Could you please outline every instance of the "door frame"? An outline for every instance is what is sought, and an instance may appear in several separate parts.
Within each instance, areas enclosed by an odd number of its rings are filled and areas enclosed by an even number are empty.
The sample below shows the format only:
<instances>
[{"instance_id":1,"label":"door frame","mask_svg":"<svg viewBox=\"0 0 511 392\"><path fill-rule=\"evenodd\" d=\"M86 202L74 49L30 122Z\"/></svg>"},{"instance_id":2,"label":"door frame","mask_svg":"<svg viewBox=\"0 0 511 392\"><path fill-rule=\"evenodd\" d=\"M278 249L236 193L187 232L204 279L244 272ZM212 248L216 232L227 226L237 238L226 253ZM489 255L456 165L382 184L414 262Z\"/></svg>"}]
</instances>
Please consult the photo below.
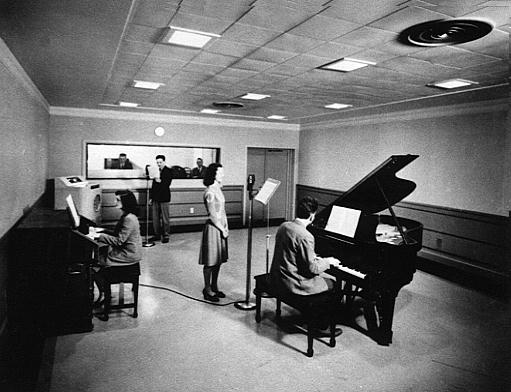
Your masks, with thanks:
<instances>
[{"instance_id":1,"label":"door frame","mask_svg":"<svg viewBox=\"0 0 511 392\"><path fill-rule=\"evenodd\" d=\"M297 172L297 164L296 160L297 158L296 149L292 148L279 147L271 146L273 147L257 146L246 146L245 151L245 168L246 174L245 179L247 179L249 174L248 161L248 155L249 149L266 150L282 150L288 152L287 166L286 169L288 174L287 177L288 179L287 184L280 184L286 187L286 203L285 220L291 220L294 216L295 192L295 187ZM249 201L248 196L247 181L245 180L244 186L243 207L243 225L245 228L248 224L248 217L247 208Z\"/></svg>"}]
</instances>

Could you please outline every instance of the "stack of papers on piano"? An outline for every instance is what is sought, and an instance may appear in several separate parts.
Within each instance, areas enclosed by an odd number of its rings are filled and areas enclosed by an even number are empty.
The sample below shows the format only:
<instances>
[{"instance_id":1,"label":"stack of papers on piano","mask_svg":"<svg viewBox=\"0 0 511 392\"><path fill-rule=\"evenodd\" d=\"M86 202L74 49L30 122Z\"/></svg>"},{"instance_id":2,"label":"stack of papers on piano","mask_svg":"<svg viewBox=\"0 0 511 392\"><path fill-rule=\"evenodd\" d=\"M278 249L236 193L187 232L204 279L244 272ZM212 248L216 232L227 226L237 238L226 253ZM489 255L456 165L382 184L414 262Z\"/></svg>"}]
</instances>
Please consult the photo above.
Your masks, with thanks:
<instances>
[{"instance_id":1,"label":"stack of papers on piano","mask_svg":"<svg viewBox=\"0 0 511 392\"><path fill-rule=\"evenodd\" d=\"M400 244L402 241L402 237L397 227L392 225L384 224L378 224L376 231L376 240L379 242L385 242L395 244Z\"/></svg>"}]
</instances>

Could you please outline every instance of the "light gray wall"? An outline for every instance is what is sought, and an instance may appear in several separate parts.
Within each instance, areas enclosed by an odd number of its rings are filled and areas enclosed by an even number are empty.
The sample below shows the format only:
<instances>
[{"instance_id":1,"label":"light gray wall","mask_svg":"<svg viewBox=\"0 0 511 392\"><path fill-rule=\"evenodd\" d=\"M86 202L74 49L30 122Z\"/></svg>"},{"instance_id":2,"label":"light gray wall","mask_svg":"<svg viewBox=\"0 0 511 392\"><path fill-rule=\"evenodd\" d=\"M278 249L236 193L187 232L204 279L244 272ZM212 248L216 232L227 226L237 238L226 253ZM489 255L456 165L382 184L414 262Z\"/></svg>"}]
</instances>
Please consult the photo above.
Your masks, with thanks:
<instances>
[{"instance_id":1,"label":"light gray wall","mask_svg":"<svg viewBox=\"0 0 511 392\"><path fill-rule=\"evenodd\" d=\"M247 147L285 148L298 150L299 136L298 125L278 124L232 120L217 120L198 117L164 116L137 113L131 114L115 112L82 110L70 110L62 108L52 108L50 142L49 177L85 174L84 142L91 141L158 144L166 145L211 146L221 148L221 161L225 170L224 185L243 185L246 181ZM145 186L145 181L139 182L126 180L106 181L96 181L106 187ZM172 186L202 186L201 180L174 180ZM154 129L158 126L163 126L166 131L164 136L159 137L154 134Z\"/></svg>"},{"instance_id":2,"label":"light gray wall","mask_svg":"<svg viewBox=\"0 0 511 392\"><path fill-rule=\"evenodd\" d=\"M422 203L508 216L510 195L504 186L510 173L504 168L511 152L509 145L508 112L508 103L503 101L490 103L472 103L459 106L434 108L339 121L323 124L308 125L301 130L298 184L345 191L391 155L396 154L419 154L419 158L401 171L398 175L416 182L418 188L405 200Z\"/></svg>"},{"instance_id":3,"label":"light gray wall","mask_svg":"<svg viewBox=\"0 0 511 392\"><path fill-rule=\"evenodd\" d=\"M44 192L47 174L49 113L47 104L1 39L0 41L0 155L1 159L0 170L0 244L0 352L3 352L3 342L6 335L6 306L7 268L7 232L22 216L25 208L32 206Z\"/></svg>"}]
</instances>

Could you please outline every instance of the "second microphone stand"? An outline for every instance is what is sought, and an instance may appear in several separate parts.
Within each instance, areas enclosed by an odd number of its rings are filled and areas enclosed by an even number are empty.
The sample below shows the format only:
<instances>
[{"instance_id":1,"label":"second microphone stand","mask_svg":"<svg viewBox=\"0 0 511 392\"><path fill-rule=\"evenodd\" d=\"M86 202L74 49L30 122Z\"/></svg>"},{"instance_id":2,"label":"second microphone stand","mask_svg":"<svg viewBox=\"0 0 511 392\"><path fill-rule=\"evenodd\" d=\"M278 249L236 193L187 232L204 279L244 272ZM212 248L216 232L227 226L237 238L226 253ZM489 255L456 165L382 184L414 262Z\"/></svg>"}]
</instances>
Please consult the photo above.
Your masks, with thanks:
<instances>
[{"instance_id":1,"label":"second microphone stand","mask_svg":"<svg viewBox=\"0 0 511 392\"><path fill-rule=\"evenodd\" d=\"M151 247L155 245L155 243L151 241L150 242L148 238L149 228L149 178L150 180L149 174L146 173L146 230L145 241L144 241L142 246L145 247Z\"/></svg>"}]
</instances>

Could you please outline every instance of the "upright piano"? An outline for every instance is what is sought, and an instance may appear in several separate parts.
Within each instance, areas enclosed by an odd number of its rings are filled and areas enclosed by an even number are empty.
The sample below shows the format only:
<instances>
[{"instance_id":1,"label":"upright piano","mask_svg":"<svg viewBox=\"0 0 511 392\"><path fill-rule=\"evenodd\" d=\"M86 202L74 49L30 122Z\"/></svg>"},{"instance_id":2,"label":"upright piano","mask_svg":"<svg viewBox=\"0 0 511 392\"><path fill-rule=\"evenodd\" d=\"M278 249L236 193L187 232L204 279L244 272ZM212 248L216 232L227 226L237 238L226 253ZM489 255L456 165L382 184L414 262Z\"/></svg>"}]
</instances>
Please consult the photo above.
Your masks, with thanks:
<instances>
[{"instance_id":1,"label":"upright piano","mask_svg":"<svg viewBox=\"0 0 511 392\"><path fill-rule=\"evenodd\" d=\"M410 194L417 187L414 182L397 177L396 173L419 156L409 155L394 155L390 157L327 207L317 213L314 222L308 227L315 238L317 254L323 257L334 256L342 262L339 268L331 267L327 272L336 278L339 290L344 298L348 309L352 307L355 297L362 297L368 335L381 345L389 345L392 341L392 328L395 300L401 288L411 282L416 268L416 256L422 245L422 224L412 220L397 217L391 207ZM337 230L331 220L340 218L344 221L350 223L351 228ZM376 214L387 209L391 215L382 215Z\"/></svg>"},{"instance_id":2,"label":"upright piano","mask_svg":"<svg viewBox=\"0 0 511 392\"><path fill-rule=\"evenodd\" d=\"M91 269L91 265L107 252L108 246L93 240L86 235L89 226L95 226L93 222L81 216L80 226L73 230L68 212L64 210L55 210L47 208L35 208L26 215L16 227L11 237L8 276L8 315L11 328L40 333L44 336L58 335L68 333L92 331L93 283Z\"/></svg>"}]
</instances>

